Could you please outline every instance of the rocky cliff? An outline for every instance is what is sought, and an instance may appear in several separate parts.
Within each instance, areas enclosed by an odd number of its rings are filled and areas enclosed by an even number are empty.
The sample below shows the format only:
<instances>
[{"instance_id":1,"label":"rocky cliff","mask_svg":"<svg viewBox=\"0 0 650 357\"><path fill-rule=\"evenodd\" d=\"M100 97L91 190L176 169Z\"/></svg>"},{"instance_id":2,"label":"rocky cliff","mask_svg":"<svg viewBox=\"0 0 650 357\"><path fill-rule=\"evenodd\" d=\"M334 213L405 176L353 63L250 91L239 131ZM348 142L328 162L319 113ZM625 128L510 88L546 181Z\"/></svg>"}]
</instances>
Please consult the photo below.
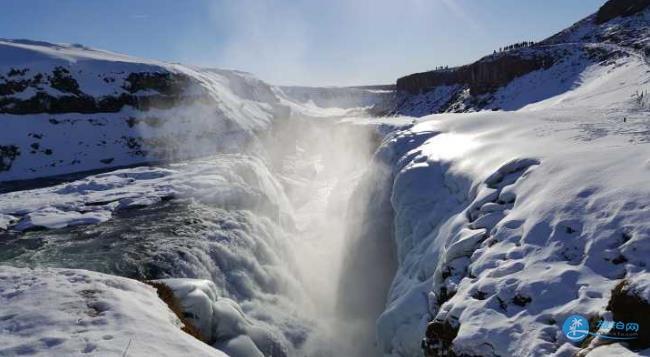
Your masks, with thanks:
<instances>
[{"instance_id":1,"label":"rocky cliff","mask_svg":"<svg viewBox=\"0 0 650 357\"><path fill-rule=\"evenodd\" d=\"M650 6L650 0L608 0L597 12L595 20L597 24L601 24L618 17L625 17L633 15L641 11Z\"/></svg>"},{"instance_id":2,"label":"rocky cliff","mask_svg":"<svg viewBox=\"0 0 650 357\"><path fill-rule=\"evenodd\" d=\"M397 90L405 91L412 94L419 93L438 86L447 86L458 85L467 87L471 94L482 94L490 92L508 83L513 79L536 70L548 68L553 64L553 57L544 53L535 53L531 51L526 54L519 52L497 54L486 57L474 63L454 68L418 73L399 78L396 83Z\"/></svg>"},{"instance_id":3,"label":"rocky cliff","mask_svg":"<svg viewBox=\"0 0 650 357\"><path fill-rule=\"evenodd\" d=\"M396 83L397 92L393 106L394 113L418 116L442 112L461 112L483 110L515 110L532 103L552 97L567 90L585 68L591 65L606 65L623 56L650 56L650 0L610 0L601 7L599 11L563 31L540 42L506 47L503 51L496 52L468 65L413 74L398 79Z\"/></svg>"}]
</instances>

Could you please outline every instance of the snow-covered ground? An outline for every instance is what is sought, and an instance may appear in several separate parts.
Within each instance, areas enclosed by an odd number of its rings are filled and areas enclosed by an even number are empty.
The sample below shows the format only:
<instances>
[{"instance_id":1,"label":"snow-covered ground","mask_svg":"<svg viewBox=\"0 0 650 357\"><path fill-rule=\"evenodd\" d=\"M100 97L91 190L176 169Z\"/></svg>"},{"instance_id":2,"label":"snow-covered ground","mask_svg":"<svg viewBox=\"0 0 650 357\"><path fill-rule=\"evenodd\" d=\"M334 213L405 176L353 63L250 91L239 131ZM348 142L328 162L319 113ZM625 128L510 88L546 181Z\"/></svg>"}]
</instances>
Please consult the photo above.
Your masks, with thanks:
<instances>
[{"instance_id":1,"label":"snow-covered ground","mask_svg":"<svg viewBox=\"0 0 650 357\"><path fill-rule=\"evenodd\" d=\"M650 72L642 57L630 57L607 66L593 65L585 68L571 90L513 112L488 112L434 115L422 118L413 127L390 134L377 157L392 164L394 177L392 204L395 210L395 240L399 264L386 309L378 321L378 337L384 353L405 356L418 355L427 323L432 320L457 334L452 343L440 350L452 349L456 354L516 356L572 355L580 350L562 335L561 324L566 317L575 313L591 317L605 315L613 288L623 280L645 275L650 261L650 216L648 212L650 158L650 112L634 103L637 91L650 85Z\"/></svg>"},{"instance_id":2,"label":"snow-covered ground","mask_svg":"<svg viewBox=\"0 0 650 357\"><path fill-rule=\"evenodd\" d=\"M178 318L157 295L154 288L133 280L84 270L64 269L34 269L0 266L0 356L77 356L86 355L109 356L137 356L144 355L167 356L226 356L225 354L181 331L182 324Z\"/></svg>"}]
</instances>

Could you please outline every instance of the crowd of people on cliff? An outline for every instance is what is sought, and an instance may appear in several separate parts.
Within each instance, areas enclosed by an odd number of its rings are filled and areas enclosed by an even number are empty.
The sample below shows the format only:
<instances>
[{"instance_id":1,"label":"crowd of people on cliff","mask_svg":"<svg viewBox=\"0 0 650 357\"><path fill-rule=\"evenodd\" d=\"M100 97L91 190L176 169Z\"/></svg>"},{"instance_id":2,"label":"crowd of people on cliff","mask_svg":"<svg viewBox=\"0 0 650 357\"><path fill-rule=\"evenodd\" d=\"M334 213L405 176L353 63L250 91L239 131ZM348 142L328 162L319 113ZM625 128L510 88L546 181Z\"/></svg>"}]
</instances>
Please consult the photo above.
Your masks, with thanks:
<instances>
[{"instance_id":1,"label":"crowd of people on cliff","mask_svg":"<svg viewBox=\"0 0 650 357\"><path fill-rule=\"evenodd\" d=\"M520 42L506 46L502 47L497 50L494 50L494 54L495 54L521 48L530 47L534 45L536 43L533 41L522 41L524 42Z\"/></svg>"}]
</instances>

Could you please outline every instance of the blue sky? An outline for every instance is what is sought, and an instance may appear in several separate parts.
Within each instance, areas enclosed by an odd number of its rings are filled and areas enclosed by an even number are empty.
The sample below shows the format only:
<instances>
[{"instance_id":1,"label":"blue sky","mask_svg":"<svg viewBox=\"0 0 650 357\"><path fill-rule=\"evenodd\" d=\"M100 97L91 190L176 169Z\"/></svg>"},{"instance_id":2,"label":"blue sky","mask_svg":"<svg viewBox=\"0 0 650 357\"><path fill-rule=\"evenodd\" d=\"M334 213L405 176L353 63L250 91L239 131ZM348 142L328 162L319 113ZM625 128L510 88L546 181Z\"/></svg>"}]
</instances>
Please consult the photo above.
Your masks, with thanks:
<instances>
[{"instance_id":1,"label":"blue sky","mask_svg":"<svg viewBox=\"0 0 650 357\"><path fill-rule=\"evenodd\" d=\"M341 85L392 83L397 77L443 65L451 66L470 62L501 46L524 40L540 40L564 28L596 10L604 0L288 0L3 0L0 15L0 37L75 43L143 57L213 67L238 69L248 71L269 82L278 84Z\"/></svg>"}]
</instances>

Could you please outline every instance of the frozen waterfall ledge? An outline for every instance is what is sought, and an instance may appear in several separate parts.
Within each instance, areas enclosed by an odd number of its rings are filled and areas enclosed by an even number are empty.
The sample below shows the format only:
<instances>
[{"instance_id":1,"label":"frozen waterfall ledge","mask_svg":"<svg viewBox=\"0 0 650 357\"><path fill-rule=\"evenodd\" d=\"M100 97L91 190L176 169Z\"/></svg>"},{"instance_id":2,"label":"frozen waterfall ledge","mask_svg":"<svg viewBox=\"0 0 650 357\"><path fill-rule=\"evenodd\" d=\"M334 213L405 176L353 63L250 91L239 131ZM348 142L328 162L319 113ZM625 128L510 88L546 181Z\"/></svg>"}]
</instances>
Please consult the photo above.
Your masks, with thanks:
<instances>
[{"instance_id":1,"label":"frozen waterfall ledge","mask_svg":"<svg viewBox=\"0 0 650 357\"><path fill-rule=\"evenodd\" d=\"M178 318L158 296L154 288L138 281L84 270L43 268L35 269L0 266L0 303L4 308L0 320L0 355L36 354L41 355L79 355L83 353L95 353L101 355L210 356L221 357L225 354L185 333L181 329L182 325Z\"/></svg>"},{"instance_id":2,"label":"frozen waterfall ledge","mask_svg":"<svg viewBox=\"0 0 650 357\"><path fill-rule=\"evenodd\" d=\"M200 279L178 278L155 280L170 288L178 301L184 317L196 327L206 342L231 356L240 356L261 357L266 355L281 356L288 355L287 347L278 342L279 337L274 335L271 330L255 323L245 315L240 306L234 300L218 296L218 290L212 281Z\"/></svg>"}]
</instances>

